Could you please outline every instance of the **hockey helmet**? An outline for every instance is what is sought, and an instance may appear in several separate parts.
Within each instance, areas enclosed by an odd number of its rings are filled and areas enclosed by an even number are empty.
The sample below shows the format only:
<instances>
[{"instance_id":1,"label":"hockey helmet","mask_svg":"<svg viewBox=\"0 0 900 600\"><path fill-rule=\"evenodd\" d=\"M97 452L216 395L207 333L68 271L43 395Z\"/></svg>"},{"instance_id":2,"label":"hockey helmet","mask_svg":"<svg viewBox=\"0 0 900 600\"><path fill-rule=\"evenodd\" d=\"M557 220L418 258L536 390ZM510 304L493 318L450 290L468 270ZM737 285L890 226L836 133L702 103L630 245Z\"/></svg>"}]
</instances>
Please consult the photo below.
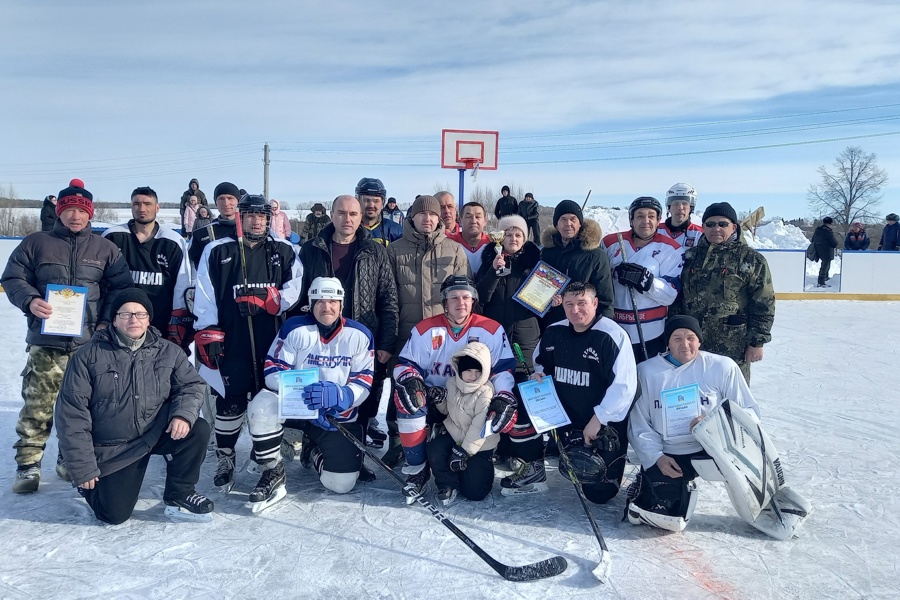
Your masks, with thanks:
<instances>
[{"instance_id":1,"label":"hockey helmet","mask_svg":"<svg viewBox=\"0 0 900 600\"><path fill-rule=\"evenodd\" d=\"M381 180L376 178L363 177L357 184L355 191L356 197L361 200L363 195L372 196L380 196L384 201L386 197L386 189Z\"/></svg>"},{"instance_id":2,"label":"hockey helmet","mask_svg":"<svg viewBox=\"0 0 900 600\"><path fill-rule=\"evenodd\" d=\"M653 197L645 196L647 197L639 197L634 200L629 207L629 220L634 219L634 214L638 209L649 208L656 210L658 218L662 219L662 207L659 201Z\"/></svg>"},{"instance_id":3,"label":"hockey helmet","mask_svg":"<svg viewBox=\"0 0 900 600\"><path fill-rule=\"evenodd\" d=\"M344 289L339 279L334 277L317 277L312 282L308 294L311 303L317 300L340 300L343 304L344 298Z\"/></svg>"},{"instance_id":4,"label":"hockey helmet","mask_svg":"<svg viewBox=\"0 0 900 600\"><path fill-rule=\"evenodd\" d=\"M245 194L240 199L238 203L238 211L241 217L245 214L261 214L266 215L266 228L264 232L260 234L255 234L250 231L244 231L244 238L252 242L261 241L268 235L270 229L272 214L272 207L268 200L262 195L250 194Z\"/></svg>"},{"instance_id":5,"label":"hockey helmet","mask_svg":"<svg viewBox=\"0 0 900 600\"><path fill-rule=\"evenodd\" d=\"M607 471L607 465L601 456L595 451L594 447L587 447L582 444L574 444L565 450L573 470L579 480L587 480L600 481L605 480Z\"/></svg>"},{"instance_id":6,"label":"hockey helmet","mask_svg":"<svg viewBox=\"0 0 900 600\"><path fill-rule=\"evenodd\" d=\"M478 294L476 289L472 280L465 276L455 275L449 275L444 281L441 286L441 299L444 303L448 298L450 292L456 290L464 290L470 292L474 301L478 302Z\"/></svg>"},{"instance_id":7,"label":"hockey helmet","mask_svg":"<svg viewBox=\"0 0 900 600\"><path fill-rule=\"evenodd\" d=\"M676 183L666 192L666 205L668 209L674 201L689 201L692 212L695 207L697 197L697 193L694 187L688 183Z\"/></svg>"}]
</instances>

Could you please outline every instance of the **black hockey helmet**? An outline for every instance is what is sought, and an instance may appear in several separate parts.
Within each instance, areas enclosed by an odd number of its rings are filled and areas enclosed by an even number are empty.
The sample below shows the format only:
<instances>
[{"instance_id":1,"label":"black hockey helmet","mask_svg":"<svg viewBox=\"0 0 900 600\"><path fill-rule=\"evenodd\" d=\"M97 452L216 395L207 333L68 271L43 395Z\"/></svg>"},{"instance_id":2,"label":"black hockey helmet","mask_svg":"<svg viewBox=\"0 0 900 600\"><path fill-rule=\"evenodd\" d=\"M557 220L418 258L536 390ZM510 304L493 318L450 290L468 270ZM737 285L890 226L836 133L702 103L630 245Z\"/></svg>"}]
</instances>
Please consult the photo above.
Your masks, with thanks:
<instances>
[{"instance_id":1,"label":"black hockey helmet","mask_svg":"<svg viewBox=\"0 0 900 600\"><path fill-rule=\"evenodd\" d=\"M262 214L266 215L266 229L264 233L260 234L254 234L249 231L244 231L244 238L253 242L259 241L265 238L268 234L270 229L272 216L272 207L268 200L262 195L250 194L245 194L240 199L238 203L238 211L241 218L245 214Z\"/></svg>"},{"instance_id":2,"label":"black hockey helmet","mask_svg":"<svg viewBox=\"0 0 900 600\"><path fill-rule=\"evenodd\" d=\"M365 177L360 179L356 187L355 192L356 197L360 200L363 195L372 196L380 196L384 201L386 197L386 189L381 180L376 178L371 178Z\"/></svg>"},{"instance_id":3,"label":"black hockey helmet","mask_svg":"<svg viewBox=\"0 0 900 600\"><path fill-rule=\"evenodd\" d=\"M465 290L470 292L474 301L478 302L478 293L472 280L465 276L455 275L449 275L443 282L440 289L442 302L446 301L450 292L456 290Z\"/></svg>"},{"instance_id":4,"label":"black hockey helmet","mask_svg":"<svg viewBox=\"0 0 900 600\"><path fill-rule=\"evenodd\" d=\"M638 209L647 208L651 208L656 211L659 219L662 219L662 207L660 202L656 198L647 196L645 197L638 197L629 205L629 220L634 219L634 214Z\"/></svg>"}]
</instances>

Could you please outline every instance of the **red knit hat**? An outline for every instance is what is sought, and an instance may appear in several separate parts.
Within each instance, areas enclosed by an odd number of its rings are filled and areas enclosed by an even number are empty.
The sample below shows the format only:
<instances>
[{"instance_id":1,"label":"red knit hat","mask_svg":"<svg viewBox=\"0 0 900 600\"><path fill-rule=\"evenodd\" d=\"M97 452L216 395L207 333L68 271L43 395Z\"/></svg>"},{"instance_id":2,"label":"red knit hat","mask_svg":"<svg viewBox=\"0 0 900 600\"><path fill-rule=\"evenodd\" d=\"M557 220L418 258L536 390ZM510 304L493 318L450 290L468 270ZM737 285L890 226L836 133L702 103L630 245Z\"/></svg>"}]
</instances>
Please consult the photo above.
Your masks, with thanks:
<instances>
[{"instance_id":1,"label":"red knit hat","mask_svg":"<svg viewBox=\"0 0 900 600\"><path fill-rule=\"evenodd\" d=\"M76 178L71 180L68 187L59 192L56 207L56 213L59 217L62 212L68 208L76 207L85 210L88 214L91 220L94 215L93 197L90 192L84 189L84 184L82 180Z\"/></svg>"}]
</instances>

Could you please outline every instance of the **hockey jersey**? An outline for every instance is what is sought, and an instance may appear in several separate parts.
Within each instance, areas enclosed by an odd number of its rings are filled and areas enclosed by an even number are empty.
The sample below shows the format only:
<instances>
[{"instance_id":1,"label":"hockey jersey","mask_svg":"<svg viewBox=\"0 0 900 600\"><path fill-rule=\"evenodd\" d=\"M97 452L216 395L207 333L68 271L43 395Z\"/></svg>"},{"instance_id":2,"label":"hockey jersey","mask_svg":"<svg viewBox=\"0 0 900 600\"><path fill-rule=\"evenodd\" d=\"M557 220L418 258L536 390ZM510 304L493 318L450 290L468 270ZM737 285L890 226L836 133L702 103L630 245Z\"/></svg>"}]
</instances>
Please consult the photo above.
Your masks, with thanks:
<instances>
[{"instance_id":1,"label":"hockey jersey","mask_svg":"<svg viewBox=\"0 0 900 600\"><path fill-rule=\"evenodd\" d=\"M680 280L683 263L682 252L677 243L670 238L657 232L649 243L637 250L633 243L633 231L604 236L603 245L606 250L611 270L624 262L636 263L650 270L655 275L650 289L643 293L636 291L634 295L645 340L655 339L663 334L668 308L675 300L680 289ZM630 288L619 283L617 277L613 276L614 304L614 319L628 334L632 344L637 344L640 340L635 319ZM623 240L620 245L619 234Z\"/></svg>"},{"instance_id":2,"label":"hockey jersey","mask_svg":"<svg viewBox=\"0 0 900 600\"><path fill-rule=\"evenodd\" d=\"M370 226L362 225L370 234L372 238L380 244L386 247L403 236L403 230L402 226L392 220L383 218L374 225Z\"/></svg>"},{"instance_id":3,"label":"hockey jersey","mask_svg":"<svg viewBox=\"0 0 900 600\"><path fill-rule=\"evenodd\" d=\"M695 359L679 367L669 361L669 353L659 355L640 364L637 368L640 394L630 414L628 437L643 467L647 469L653 466L662 454L684 455L702 451L702 446L691 437L664 439L665 412L662 397L664 391L696 384L699 388L699 410L703 416L718 404L727 399L755 412L759 417L759 409L737 364L730 358L701 350Z\"/></svg>"},{"instance_id":4,"label":"hockey jersey","mask_svg":"<svg viewBox=\"0 0 900 600\"><path fill-rule=\"evenodd\" d=\"M577 332L567 319L554 323L546 329L534 354L534 372L552 376L557 393L574 429L582 430L595 414L602 424L625 420L635 396L637 384L635 360L630 341L625 331L611 319L601 316L591 328L583 332Z\"/></svg>"},{"instance_id":5,"label":"hockey jersey","mask_svg":"<svg viewBox=\"0 0 900 600\"><path fill-rule=\"evenodd\" d=\"M371 332L361 323L344 318L328 339L321 337L316 320L311 314L288 319L281 328L267 354L264 370L266 386L272 390L278 390L278 374L285 370L315 368L319 371L319 381L329 381L349 388L353 395L353 403L350 409L338 415L338 421L353 422L357 419L357 408L368 396L372 385L374 366L374 344Z\"/></svg>"},{"instance_id":6,"label":"hockey jersey","mask_svg":"<svg viewBox=\"0 0 900 600\"><path fill-rule=\"evenodd\" d=\"M139 240L133 231L134 219L124 224L111 227L103 232L102 236L110 240L119 248L129 267L135 286L144 290L147 294L153 306L154 317L151 324L165 335L173 309L185 309L185 292L191 284L192 273L188 259L186 242L178 233L169 228L155 224L153 233L144 243Z\"/></svg>"},{"instance_id":7,"label":"hockey jersey","mask_svg":"<svg viewBox=\"0 0 900 600\"><path fill-rule=\"evenodd\" d=\"M671 217L664 222L659 224L658 233L662 234L674 240L681 247L685 249L696 246L703 234L702 226L689 220L686 228L679 227L677 229L671 226Z\"/></svg>"},{"instance_id":8,"label":"hockey jersey","mask_svg":"<svg viewBox=\"0 0 900 600\"><path fill-rule=\"evenodd\" d=\"M199 264L204 250L210 243L217 240L226 238L237 239L236 224L235 220L225 221L217 219L205 227L196 229L192 234L191 240L188 251L190 260L195 269L199 269Z\"/></svg>"},{"instance_id":9,"label":"hockey jersey","mask_svg":"<svg viewBox=\"0 0 900 600\"><path fill-rule=\"evenodd\" d=\"M197 330L217 325L225 331L225 357L219 369L226 394L257 393L251 365L255 365L262 376L262 353L269 347L282 325L283 317L261 313L252 317L255 347L259 357L253 357L247 317L242 316L235 300L238 291L244 284L241 254L238 242L230 237L211 242L203 252L198 272L194 305ZM292 243L271 235L251 248L245 244L246 274L247 285L251 287L276 286L281 292L281 314L298 302L301 289L302 268Z\"/></svg>"},{"instance_id":10,"label":"hockey jersey","mask_svg":"<svg viewBox=\"0 0 900 600\"><path fill-rule=\"evenodd\" d=\"M462 246L470 265L472 274L478 273L482 263L483 248L492 241L487 234L483 233L480 240L476 246L471 246L466 242L462 236L461 228L458 227L454 234L447 234L448 239L454 240Z\"/></svg>"}]
</instances>

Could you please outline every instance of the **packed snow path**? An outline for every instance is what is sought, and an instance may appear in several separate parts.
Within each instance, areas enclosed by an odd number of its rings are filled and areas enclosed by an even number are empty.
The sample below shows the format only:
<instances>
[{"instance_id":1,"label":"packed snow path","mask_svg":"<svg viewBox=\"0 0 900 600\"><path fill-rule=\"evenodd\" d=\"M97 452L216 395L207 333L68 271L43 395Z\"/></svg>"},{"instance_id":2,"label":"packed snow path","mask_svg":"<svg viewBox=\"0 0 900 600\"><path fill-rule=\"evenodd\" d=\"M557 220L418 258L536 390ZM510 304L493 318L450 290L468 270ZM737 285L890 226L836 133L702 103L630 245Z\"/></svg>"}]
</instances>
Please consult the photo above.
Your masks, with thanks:
<instances>
[{"instance_id":1,"label":"packed snow path","mask_svg":"<svg viewBox=\"0 0 900 600\"><path fill-rule=\"evenodd\" d=\"M438 598L442 600L488 598L749 598L895 598L900 596L897 542L900 500L897 382L900 304L839 301L778 301L773 343L766 346L764 362L753 366L752 388L782 458L787 479L815 508L796 538L785 542L771 540L738 519L721 484L701 482L697 510L684 534L668 534L622 522L624 489L610 505L593 507L613 558L611 582L603 586L590 574L597 561L597 545L570 483L554 469L548 471L549 493L527 497L502 498L498 481L491 496L481 503L459 502L445 511L454 523L497 559L508 564L524 564L560 554L569 561L568 571L554 578L531 583L510 583L499 577L421 507L405 505L395 484L380 472L377 480L341 497L324 491L312 473L296 463L288 464L287 499L256 517L243 504L257 477L241 469L234 492L225 498L211 489L214 461L208 457L198 488L217 503L212 524L172 523L162 515L163 459L153 458L133 520L113 527L97 523L83 500L52 471L58 443L50 437L39 493L27 496L12 495L14 426L21 403L19 374L24 364L24 318L2 298L0 341L7 357L0 371L0 447L5 457L0 477L0 598ZM249 435L243 434L238 450L239 466L248 463Z\"/></svg>"}]
</instances>

